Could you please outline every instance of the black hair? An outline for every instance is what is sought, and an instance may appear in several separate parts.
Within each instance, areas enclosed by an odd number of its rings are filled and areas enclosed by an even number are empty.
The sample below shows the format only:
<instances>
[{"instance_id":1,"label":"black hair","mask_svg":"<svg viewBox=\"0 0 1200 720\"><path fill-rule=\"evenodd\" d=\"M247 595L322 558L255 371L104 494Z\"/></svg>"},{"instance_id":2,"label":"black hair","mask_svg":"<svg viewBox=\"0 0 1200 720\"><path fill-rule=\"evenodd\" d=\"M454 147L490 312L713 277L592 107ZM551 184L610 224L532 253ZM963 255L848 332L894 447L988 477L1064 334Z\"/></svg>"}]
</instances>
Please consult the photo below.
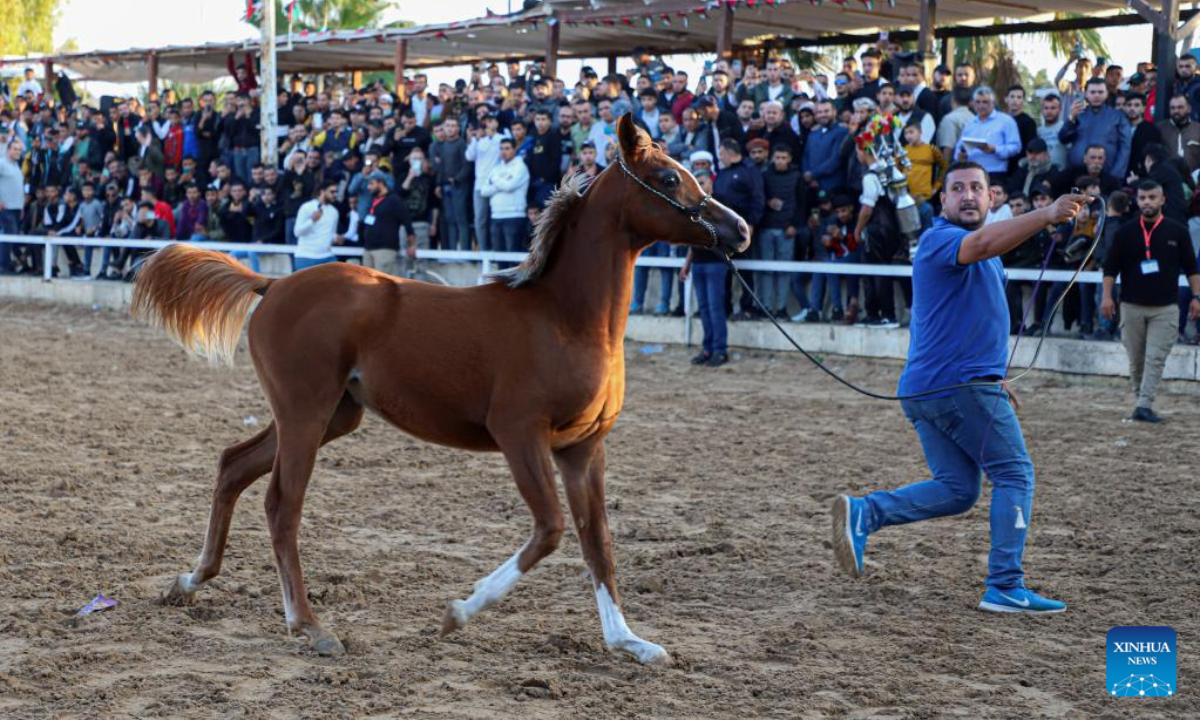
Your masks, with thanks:
<instances>
[{"instance_id":1,"label":"black hair","mask_svg":"<svg viewBox=\"0 0 1200 720\"><path fill-rule=\"evenodd\" d=\"M976 170L982 172L985 178L985 182L988 187L992 186L989 172L981 165L975 162L968 161L966 162L956 162L950 165L947 169L944 176L944 187L950 176L953 172Z\"/></svg>"},{"instance_id":2,"label":"black hair","mask_svg":"<svg viewBox=\"0 0 1200 720\"><path fill-rule=\"evenodd\" d=\"M1149 179L1144 179L1137 185L1137 189L1139 192L1144 191L1148 192L1156 190L1161 190L1162 186L1156 181Z\"/></svg>"}]
</instances>

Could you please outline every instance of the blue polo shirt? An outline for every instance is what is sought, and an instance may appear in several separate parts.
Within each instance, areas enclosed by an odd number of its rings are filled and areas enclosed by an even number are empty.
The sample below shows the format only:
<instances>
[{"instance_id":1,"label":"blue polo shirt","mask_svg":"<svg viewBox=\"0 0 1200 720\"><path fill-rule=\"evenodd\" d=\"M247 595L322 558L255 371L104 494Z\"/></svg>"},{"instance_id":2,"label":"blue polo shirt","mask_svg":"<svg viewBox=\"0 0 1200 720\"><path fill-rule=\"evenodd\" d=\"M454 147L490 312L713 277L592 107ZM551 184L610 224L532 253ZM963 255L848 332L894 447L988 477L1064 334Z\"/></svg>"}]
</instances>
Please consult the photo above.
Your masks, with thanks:
<instances>
[{"instance_id":1,"label":"blue polo shirt","mask_svg":"<svg viewBox=\"0 0 1200 720\"><path fill-rule=\"evenodd\" d=\"M921 237L913 265L913 293L908 360L900 378L898 390L899 394L911 394L965 382L984 376L1005 374L1008 355L1009 312L1006 300L1004 270L999 257L963 266L958 263L957 256L962 241L971 231L940 217Z\"/></svg>"}]
</instances>

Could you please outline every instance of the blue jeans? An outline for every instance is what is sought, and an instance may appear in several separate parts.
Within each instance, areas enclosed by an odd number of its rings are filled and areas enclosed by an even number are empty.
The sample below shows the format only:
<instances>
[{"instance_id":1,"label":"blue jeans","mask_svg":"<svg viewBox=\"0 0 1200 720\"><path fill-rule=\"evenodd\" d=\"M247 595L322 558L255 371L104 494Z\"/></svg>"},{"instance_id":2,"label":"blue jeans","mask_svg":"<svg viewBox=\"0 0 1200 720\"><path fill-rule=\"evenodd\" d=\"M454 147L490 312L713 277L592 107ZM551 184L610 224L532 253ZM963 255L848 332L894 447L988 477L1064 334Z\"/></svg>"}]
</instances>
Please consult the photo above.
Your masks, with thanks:
<instances>
[{"instance_id":1,"label":"blue jeans","mask_svg":"<svg viewBox=\"0 0 1200 720\"><path fill-rule=\"evenodd\" d=\"M754 274L756 291L763 305L773 313L787 307L790 273L759 271ZM756 248L757 259L768 261L790 261L794 260L795 242L794 237L788 237L784 228L766 228L759 230Z\"/></svg>"},{"instance_id":2,"label":"blue jeans","mask_svg":"<svg viewBox=\"0 0 1200 720\"><path fill-rule=\"evenodd\" d=\"M258 253L247 251L232 251L229 256L238 259L249 259L251 269L255 272L261 272L259 257Z\"/></svg>"},{"instance_id":3,"label":"blue jeans","mask_svg":"<svg viewBox=\"0 0 1200 720\"><path fill-rule=\"evenodd\" d=\"M491 236L489 220L490 216L489 199L482 196L477 188L473 193L473 218L476 237L480 250L489 250L502 251L503 249Z\"/></svg>"},{"instance_id":4,"label":"blue jeans","mask_svg":"<svg viewBox=\"0 0 1200 720\"><path fill-rule=\"evenodd\" d=\"M842 299L841 287L844 277L847 287L847 298L857 298L859 290L858 276L835 274L829 274L814 274L810 288L811 294L809 301L810 307L820 313L824 307L826 287L830 290L831 310L842 310L844 307ZM828 262L842 264L856 264L861 262L862 249L858 249L840 258L829 259Z\"/></svg>"},{"instance_id":5,"label":"blue jeans","mask_svg":"<svg viewBox=\"0 0 1200 720\"><path fill-rule=\"evenodd\" d=\"M460 186L445 184L442 188L442 198L443 202L446 228L445 250L471 250L470 231L470 223L468 218L467 203L468 196L466 189Z\"/></svg>"},{"instance_id":6,"label":"blue jeans","mask_svg":"<svg viewBox=\"0 0 1200 720\"><path fill-rule=\"evenodd\" d=\"M661 284L659 300L654 311L661 314L669 312L673 286L676 273L673 268L660 268L660 275ZM634 273L634 286L631 310L640 310L644 304L644 298L648 285L648 279L652 268L637 266ZM648 257L671 257L671 245L664 241L657 241L643 251L642 255Z\"/></svg>"},{"instance_id":7,"label":"blue jeans","mask_svg":"<svg viewBox=\"0 0 1200 720\"><path fill-rule=\"evenodd\" d=\"M725 308L726 296L725 280L729 269L723 262L693 264L691 270L704 334L703 341L703 351L715 354L727 354L727 320Z\"/></svg>"},{"instance_id":8,"label":"blue jeans","mask_svg":"<svg viewBox=\"0 0 1200 720\"><path fill-rule=\"evenodd\" d=\"M522 252L527 250L528 232L528 219L523 217L498 219L490 221L489 237L492 244L492 249L498 252Z\"/></svg>"},{"instance_id":9,"label":"blue jeans","mask_svg":"<svg viewBox=\"0 0 1200 720\"><path fill-rule=\"evenodd\" d=\"M0 234L9 235L15 235L19 234L20 217L20 210L10 209L0 210ZM12 253L13 244L5 242L0 242L0 271L7 271L11 269Z\"/></svg>"},{"instance_id":10,"label":"blue jeans","mask_svg":"<svg viewBox=\"0 0 1200 720\"><path fill-rule=\"evenodd\" d=\"M949 396L902 402L902 408L918 433L933 479L888 491L875 491L866 497L868 533L883 527L963 513L973 507L981 493L981 472L986 472L993 486L990 520L991 546L987 584L1000 590L1023 586L1022 557L1031 513L1035 476L1016 414L998 386L955 389Z\"/></svg>"},{"instance_id":11,"label":"blue jeans","mask_svg":"<svg viewBox=\"0 0 1200 720\"><path fill-rule=\"evenodd\" d=\"M257 146L252 148L236 148L232 150L231 157L231 167L235 176L246 183L250 182L250 171L253 165L257 164L260 159L260 150Z\"/></svg>"},{"instance_id":12,"label":"blue jeans","mask_svg":"<svg viewBox=\"0 0 1200 720\"><path fill-rule=\"evenodd\" d=\"M294 257L294 269L297 271L324 264L337 262L337 256L331 255L326 257L313 259Z\"/></svg>"}]
</instances>

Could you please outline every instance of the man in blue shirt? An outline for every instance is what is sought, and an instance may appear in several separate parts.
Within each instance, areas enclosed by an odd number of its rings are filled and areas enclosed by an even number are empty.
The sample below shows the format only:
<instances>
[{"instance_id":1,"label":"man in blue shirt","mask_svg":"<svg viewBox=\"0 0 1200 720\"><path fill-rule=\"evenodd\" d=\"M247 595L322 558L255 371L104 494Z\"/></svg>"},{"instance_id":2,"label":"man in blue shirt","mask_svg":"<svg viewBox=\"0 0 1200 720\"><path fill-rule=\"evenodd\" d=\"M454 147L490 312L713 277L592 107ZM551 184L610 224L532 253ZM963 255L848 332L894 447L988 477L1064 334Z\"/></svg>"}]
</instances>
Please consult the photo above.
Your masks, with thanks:
<instances>
[{"instance_id":1,"label":"man in blue shirt","mask_svg":"<svg viewBox=\"0 0 1200 720\"><path fill-rule=\"evenodd\" d=\"M1022 153L1023 148L1017 123L1009 116L995 111L995 94L990 88L980 87L973 92L973 106L977 117L965 126L955 149L956 161L977 163L989 174L993 181L999 180L1002 184L1007 178L1009 159Z\"/></svg>"},{"instance_id":2,"label":"man in blue shirt","mask_svg":"<svg viewBox=\"0 0 1200 720\"><path fill-rule=\"evenodd\" d=\"M1104 172L1118 178L1126 178L1132 143L1132 135L1128 120L1122 112L1108 105L1108 90L1104 78L1091 78L1085 85L1085 101L1077 101L1072 104L1068 118L1059 133L1059 140L1070 147L1068 154L1068 166L1083 165L1087 148L1096 145L1104 147L1106 152Z\"/></svg>"},{"instance_id":3,"label":"man in blue shirt","mask_svg":"<svg viewBox=\"0 0 1200 720\"><path fill-rule=\"evenodd\" d=\"M866 538L880 528L966 512L975 504L981 492L981 472L986 472L993 485L989 571L980 609L996 612L1054 613L1066 610L1063 603L1043 597L1025 588L1022 556L1032 508L1034 472L1015 412L1015 399L999 383L1007 371L1009 319L1000 257L1048 226L1071 221L1087 198L1065 195L1049 206L1008 220L982 225L990 209L989 176L975 163L957 163L948 170L942 194L943 214L921 238L913 264L913 299L909 356L897 390L903 395L930 394L902 401L902 408L918 433L933 479L886 491L876 491L862 498L842 495L833 502L833 546L838 563L852 578L861 576ZM972 382L980 385L936 392L940 388Z\"/></svg>"}]
</instances>

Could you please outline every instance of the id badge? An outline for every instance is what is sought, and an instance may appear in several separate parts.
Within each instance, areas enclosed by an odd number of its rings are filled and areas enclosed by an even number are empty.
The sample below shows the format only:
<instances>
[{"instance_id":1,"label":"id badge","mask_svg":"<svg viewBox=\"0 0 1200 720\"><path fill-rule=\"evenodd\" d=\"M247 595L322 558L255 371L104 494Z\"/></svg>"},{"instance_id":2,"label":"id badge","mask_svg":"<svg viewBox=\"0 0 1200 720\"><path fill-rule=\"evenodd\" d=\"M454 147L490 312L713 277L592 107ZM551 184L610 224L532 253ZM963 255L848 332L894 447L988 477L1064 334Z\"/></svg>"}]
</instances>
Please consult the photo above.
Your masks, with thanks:
<instances>
[{"instance_id":1,"label":"id badge","mask_svg":"<svg viewBox=\"0 0 1200 720\"><path fill-rule=\"evenodd\" d=\"M1141 271L1143 275L1155 274L1159 272L1159 266L1157 260L1150 259L1152 260L1146 260L1141 262Z\"/></svg>"},{"instance_id":2,"label":"id badge","mask_svg":"<svg viewBox=\"0 0 1200 720\"><path fill-rule=\"evenodd\" d=\"M376 219L374 215L369 215L364 218L364 224L372 227L375 223Z\"/></svg>"}]
</instances>

